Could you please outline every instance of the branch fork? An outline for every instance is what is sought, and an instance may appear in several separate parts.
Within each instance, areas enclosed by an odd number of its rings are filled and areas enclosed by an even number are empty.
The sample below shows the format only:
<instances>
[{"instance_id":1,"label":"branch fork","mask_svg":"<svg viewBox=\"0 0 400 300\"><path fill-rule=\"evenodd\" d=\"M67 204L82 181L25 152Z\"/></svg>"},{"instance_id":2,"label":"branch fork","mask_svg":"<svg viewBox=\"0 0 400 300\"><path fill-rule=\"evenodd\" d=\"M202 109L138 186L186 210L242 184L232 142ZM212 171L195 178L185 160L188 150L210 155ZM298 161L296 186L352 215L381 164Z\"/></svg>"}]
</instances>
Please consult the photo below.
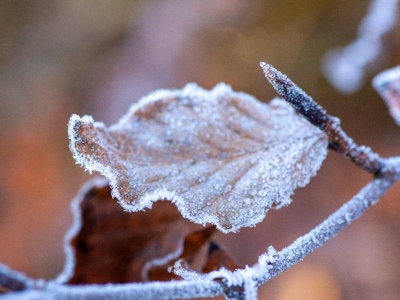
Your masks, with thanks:
<instances>
[{"instance_id":1,"label":"branch fork","mask_svg":"<svg viewBox=\"0 0 400 300\"><path fill-rule=\"evenodd\" d=\"M324 108L318 104L289 78L271 65L261 62L260 65L263 70L266 77L277 93L291 105L297 112L305 117L310 123L324 131L327 135L329 139L329 148L350 159L357 165L373 175L379 176L386 162L377 154L372 151L369 147L357 145L341 128L339 118L328 115Z\"/></svg>"},{"instance_id":2,"label":"branch fork","mask_svg":"<svg viewBox=\"0 0 400 300\"><path fill-rule=\"evenodd\" d=\"M261 62L262 68L268 80L281 97L291 104L298 113L302 115L311 123L325 132L329 139L329 148L348 158L360 167L373 175L374 179L362 189L351 199L319 225L308 233L294 241L291 245L277 252L271 246L266 253L261 255L255 265L234 271L223 269L206 274L200 274L182 267L181 262L177 261L172 271L186 280L182 281L120 284L105 289L103 285L69 286L54 282L46 282L42 284L40 289L34 288L36 281L0 265L0 285L10 290L22 292L5 294L2 299L25 299L26 293L33 299L101 299L109 297L115 299L138 298L143 299L163 299L209 297L224 295L228 299L245 299L250 300L257 299L257 290L259 286L267 282L295 264L333 237L341 230L360 217L368 208L376 203L379 199L396 181L400 180L400 157L382 158L368 147L357 145L342 129L338 118L328 115L325 110L286 76L270 65Z\"/></svg>"}]
</instances>

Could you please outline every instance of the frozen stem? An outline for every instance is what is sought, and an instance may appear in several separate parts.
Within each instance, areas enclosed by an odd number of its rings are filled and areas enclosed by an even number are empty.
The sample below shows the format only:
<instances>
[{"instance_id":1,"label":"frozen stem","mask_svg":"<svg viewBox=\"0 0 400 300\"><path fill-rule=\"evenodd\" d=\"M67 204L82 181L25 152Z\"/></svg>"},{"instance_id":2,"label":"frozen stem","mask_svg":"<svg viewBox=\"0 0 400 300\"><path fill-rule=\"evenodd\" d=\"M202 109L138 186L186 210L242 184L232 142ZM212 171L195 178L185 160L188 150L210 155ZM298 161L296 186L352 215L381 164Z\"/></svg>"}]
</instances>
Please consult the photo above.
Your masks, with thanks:
<instances>
[{"instance_id":1,"label":"frozen stem","mask_svg":"<svg viewBox=\"0 0 400 300\"><path fill-rule=\"evenodd\" d=\"M184 299L225 295L229 299L255 299L257 287L267 282L295 264L329 240L355 220L359 218L368 208L376 203L379 199L400 177L400 158L392 158L387 161L396 173L389 177L375 179L365 187L356 195L319 225L284 249L276 253L270 250L260 256L258 263L250 267L232 272L225 270L215 271L203 277L180 281L143 283L135 283L108 285L84 285L78 286L61 284L56 282L50 282L44 283L42 289L28 288L25 277L20 278L21 274L1 266L0 273L7 275L7 282L19 282L21 289L27 291L6 294L3 299L24 299L28 296L32 299L55 299L59 300L66 299L71 300L76 299L91 300L108 298L116 300L121 299ZM224 280L218 282L214 280L219 278Z\"/></svg>"},{"instance_id":2,"label":"frozen stem","mask_svg":"<svg viewBox=\"0 0 400 300\"><path fill-rule=\"evenodd\" d=\"M328 115L323 107L318 104L289 78L270 65L261 61L260 65L264 72L266 77L278 94L291 104L294 109L305 117L310 123L324 131L328 135L329 141L329 148L352 160L354 163L375 176L381 175L385 162L379 155L372 151L369 147L357 145L342 129L338 118Z\"/></svg>"},{"instance_id":3,"label":"frozen stem","mask_svg":"<svg viewBox=\"0 0 400 300\"><path fill-rule=\"evenodd\" d=\"M352 198L324 221L308 233L299 238L290 245L277 253L274 257L275 261L269 266L269 270L260 271L258 278L258 284L260 285L275 277L301 260L309 254L321 246L326 242L338 234L339 232L361 216L368 208L376 203L379 199L393 184L397 178L394 177L390 178L383 178L375 179L359 191L359 193Z\"/></svg>"},{"instance_id":4,"label":"frozen stem","mask_svg":"<svg viewBox=\"0 0 400 300\"><path fill-rule=\"evenodd\" d=\"M364 169L374 174L376 178L363 188L351 199L310 232L299 238L287 247L277 253L272 247L265 253L260 256L257 263L251 267L236 270L232 272L224 268L205 274L200 274L180 267L178 262L174 271L186 279L181 281L115 284L104 285L96 284L79 286L63 284L58 281L51 281L47 282L31 279L0 264L0 287L13 292L2 295L2 300L35 299L44 300L48 299L67 300L79 299L83 300L108 299L183 299L220 296L224 295L228 299L246 299L253 300L257 298L257 288L303 259L309 254L320 247L363 214L368 208L376 203L379 199L395 182L400 180L400 157L395 157L383 159L366 147L357 145L341 130L338 118L327 115L326 111L287 77L268 64L262 63L261 65L268 79L279 94L295 108L300 113L314 125L326 132L329 138L329 147L347 157Z\"/></svg>"},{"instance_id":5,"label":"frozen stem","mask_svg":"<svg viewBox=\"0 0 400 300\"><path fill-rule=\"evenodd\" d=\"M36 285L36 281L28 277L21 273L15 271L2 264L0 264L0 292L1 294L1 290L16 291L21 291L27 289L29 289Z\"/></svg>"}]
</instances>

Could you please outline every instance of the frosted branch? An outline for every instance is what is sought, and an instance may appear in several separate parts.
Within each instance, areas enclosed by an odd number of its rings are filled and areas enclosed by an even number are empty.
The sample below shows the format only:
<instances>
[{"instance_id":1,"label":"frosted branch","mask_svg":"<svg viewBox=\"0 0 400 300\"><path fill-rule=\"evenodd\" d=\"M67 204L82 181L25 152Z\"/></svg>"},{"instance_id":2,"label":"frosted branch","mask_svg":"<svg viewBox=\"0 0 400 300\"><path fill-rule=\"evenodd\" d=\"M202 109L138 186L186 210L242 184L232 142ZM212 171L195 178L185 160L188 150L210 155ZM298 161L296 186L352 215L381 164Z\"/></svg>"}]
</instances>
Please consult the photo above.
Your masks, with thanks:
<instances>
[{"instance_id":1,"label":"frosted branch","mask_svg":"<svg viewBox=\"0 0 400 300\"><path fill-rule=\"evenodd\" d=\"M303 259L309 254L321 246L326 242L338 234L339 232L361 216L369 207L375 204L384 193L392 186L394 182L400 179L399 173L395 174L388 171L385 178L376 179L367 185L355 196L319 225L305 235L299 238L289 246L278 252L270 247L267 253L260 256L258 263L250 268L246 267L245 269L232 272L225 270L216 271L204 276L203 280L207 278L210 280L219 278L228 287L224 290L229 290L229 286L237 297L232 299L246 299L246 295L253 294L257 286L261 285L273 278ZM400 158L393 158L387 163L392 167L388 169L399 171L400 165ZM251 295L250 299L253 299Z\"/></svg>"},{"instance_id":2,"label":"frosted branch","mask_svg":"<svg viewBox=\"0 0 400 300\"><path fill-rule=\"evenodd\" d=\"M94 300L108 298L117 299L187 299L191 298L220 296L226 294L230 294L229 299L253 298L256 287L275 277L301 260L333 237L339 232L361 216L370 206L374 205L383 194L392 186L395 181L400 179L400 158L393 158L388 161L389 169L397 173L387 177L374 180L366 186L355 196L319 225L305 235L299 238L289 246L276 253L270 246L268 253L261 255L256 265L232 272L226 270L213 272L203 277L188 281L180 281L145 283L137 283L106 285L84 285L80 286L64 285L50 281L40 289L31 289L18 293L10 293L3 296L1 300L10 299L26 299L29 295L29 299L54 299L61 300L66 299L71 300L75 299ZM241 291L243 293L229 293L238 289L238 284L243 284ZM216 282L211 279L223 278L223 282ZM23 289L29 286L22 285ZM7 270L7 275L11 273ZM246 287L251 289L246 291Z\"/></svg>"},{"instance_id":3,"label":"frosted branch","mask_svg":"<svg viewBox=\"0 0 400 300\"><path fill-rule=\"evenodd\" d=\"M28 277L21 273L15 271L0 263L0 292L2 288L7 290L14 291L19 291L27 289L32 287L36 285L36 281Z\"/></svg>"},{"instance_id":4,"label":"frosted branch","mask_svg":"<svg viewBox=\"0 0 400 300\"><path fill-rule=\"evenodd\" d=\"M206 274L200 274L190 270L184 269L178 261L175 266L175 273L180 275L186 280L161 282L113 284L69 285L58 280L46 282L31 279L0 264L0 287L10 292L0 296L2 300L35 299L75 300L120 299L183 299L224 296L228 299L245 299L252 300L257 298L257 288L303 259L309 254L320 247L363 214L368 208L376 203L379 199L395 182L400 180L400 157L395 157L383 159L366 147L356 145L351 138L346 135L341 128L337 118L328 115L326 111L287 77L268 64L261 64L267 78L279 94L310 122L325 132L329 139L329 147L334 150L349 158L359 166L375 175L375 179L363 188L351 199L310 232L299 238L290 245L278 252L269 247L267 252L261 255L255 265L232 271L223 268Z\"/></svg>"},{"instance_id":5,"label":"frosted branch","mask_svg":"<svg viewBox=\"0 0 400 300\"><path fill-rule=\"evenodd\" d=\"M395 181L393 179L376 179L367 185L355 196L319 225L312 230L307 234L299 238L289 246L280 251L274 256L275 262L271 265L269 270L260 276L259 280L259 284L264 283L275 277L301 260L309 254L321 246L362 215L368 208L376 203L383 194L385 194Z\"/></svg>"},{"instance_id":6,"label":"frosted branch","mask_svg":"<svg viewBox=\"0 0 400 300\"><path fill-rule=\"evenodd\" d=\"M319 105L290 79L272 66L263 62L260 65L264 72L266 77L278 94L294 107L296 111L304 116L310 123L324 131L328 135L329 141L329 147L333 150L350 159L357 165L369 172L376 175L380 174L384 164L384 160L377 154L368 147L361 145L357 145L342 129L338 118L328 115L324 109Z\"/></svg>"},{"instance_id":7,"label":"frosted branch","mask_svg":"<svg viewBox=\"0 0 400 300\"><path fill-rule=\"evenodd\" d=\"M121 284L89 285L64 285L53 283L48 283L43 289L33 290L28 290L18 293L8 293L0 299L4 300L33 299L54 300L52 299L63 300L90 300L111 299L115 300L138 299L144 300L157 299L187 299L199 297L211 297L223 295L223 290L221 285L215 282L183 281L172 281L168 282L138 283Z\"/></svg>"}]
</instances>

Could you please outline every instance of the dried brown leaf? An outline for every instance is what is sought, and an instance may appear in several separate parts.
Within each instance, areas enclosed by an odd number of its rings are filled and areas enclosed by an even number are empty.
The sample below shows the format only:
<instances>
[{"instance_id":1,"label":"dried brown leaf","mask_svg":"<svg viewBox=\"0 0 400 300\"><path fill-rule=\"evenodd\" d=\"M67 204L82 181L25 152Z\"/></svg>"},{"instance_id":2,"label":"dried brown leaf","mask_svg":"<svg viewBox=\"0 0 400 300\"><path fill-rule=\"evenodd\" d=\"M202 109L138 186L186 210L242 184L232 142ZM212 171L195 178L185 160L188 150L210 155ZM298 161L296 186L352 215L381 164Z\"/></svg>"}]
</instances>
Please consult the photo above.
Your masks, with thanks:
<instances>
[{"instance_id":1,"label":"dried brown leaf","mask_svg":"<svg viewBox=\"0 0 400 300\"><path fill-rule=\"evenodd\" d=\"M203 273L208 273L219 270L219 269L224 268L232 272L238 269L244 268L236 262L226 251L213 241L211 241L208 254L207 260L202 270Z\"/></svg>"},{"instance_id":2,"label":"dried brown leaf","mask_svg":"<svg viewBox=\"0 0 400 300\"><path fill-rule=\"evenodd\" d=\"M327 139L324 133L311 125L282 100L276 99L268 105L258 102L253 96L232 91L226 84L219 84L209 92L194 84L190 84L181 90L163 90L155 92L139 101L118 123L108 128L102 123L94 122L91 117L72 115L69 124L70 147L76 161L90 171L98 171L109 178L113 194L127 211L138 211L151 206L157 200L166 199L175 203L184 217L201 224L211 223L224 232L235 231L244 226L253 226L263 220L267 211L273 207L278 208L290 204L290 196L295 188L306 185L319 168L327 153Z\"/></svg>"},{"instance_id":3,"label":"dried brown leaf","mask_svg":"<svg viewBox=\"0 0 400 300\"><path fill-rule=\"evenodd\" d=\"M175 261L181 260L189 266L197 255L199 254L199 250L207 243L208 243L212 235L215 231L215 225L204 229L193 232L186 236L184 240L181 248L174 252L162 258L151 261L147 263L143 271L144 275L143 277L147 277L148 280L153 281L167 281L173 279L180 279L180 277L171 272L170 273L170 268L174 266Z\"/></svg>"},{"instance_id":4,"label":"dried brown leaf","mask_svg":"<svg viewBox=\"0 0 400 300\"><path fill-rule=\"evenodd\" d=\"M111 190L106 180L97 181L89 182L74 202L75 209L74 213L76 223L70 232L68 240L72 246L67 246L67 260L65 270L60 277L60 281L66 281L70 284L105 283L120 283L142 281L141 271L146 262L155 258L166 255L178 248L183 238L189 231L194 229L190 222L182 218L175 206L165 200L155 204L154 209L133 214L127 213L111 196Z\"/></svg>"}]
</instances>

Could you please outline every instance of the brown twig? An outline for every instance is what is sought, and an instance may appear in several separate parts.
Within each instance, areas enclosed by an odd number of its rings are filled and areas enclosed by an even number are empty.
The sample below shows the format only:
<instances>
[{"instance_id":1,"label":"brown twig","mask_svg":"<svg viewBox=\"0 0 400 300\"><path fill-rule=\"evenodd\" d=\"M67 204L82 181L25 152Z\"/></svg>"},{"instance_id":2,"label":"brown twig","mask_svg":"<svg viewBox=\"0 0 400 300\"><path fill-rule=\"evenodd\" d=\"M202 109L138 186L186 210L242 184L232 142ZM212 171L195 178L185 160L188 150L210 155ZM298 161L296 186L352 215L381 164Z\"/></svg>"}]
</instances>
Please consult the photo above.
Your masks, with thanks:
<instances>
[{"instance_id":1,"label":"brown twig","mask_svg":"<svg viewBox=\"0 0 400 300\"><path fill-rule=\"evenodd\" d=\"M369 147L357 145L342 129L338 118L328 115L323 107L318 104L308 95L285 75L270 65L263 62L260 65L264 72L266 77L278 94L286 100L296 111L304 116L310 123L324 131L327 135L329 139L329 148L352 160L357 165L378 177L382 172L385 162L379 155L372 151Z\"/></svg>"}]
</instances>

